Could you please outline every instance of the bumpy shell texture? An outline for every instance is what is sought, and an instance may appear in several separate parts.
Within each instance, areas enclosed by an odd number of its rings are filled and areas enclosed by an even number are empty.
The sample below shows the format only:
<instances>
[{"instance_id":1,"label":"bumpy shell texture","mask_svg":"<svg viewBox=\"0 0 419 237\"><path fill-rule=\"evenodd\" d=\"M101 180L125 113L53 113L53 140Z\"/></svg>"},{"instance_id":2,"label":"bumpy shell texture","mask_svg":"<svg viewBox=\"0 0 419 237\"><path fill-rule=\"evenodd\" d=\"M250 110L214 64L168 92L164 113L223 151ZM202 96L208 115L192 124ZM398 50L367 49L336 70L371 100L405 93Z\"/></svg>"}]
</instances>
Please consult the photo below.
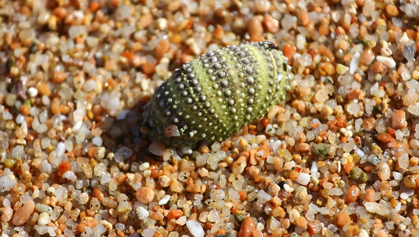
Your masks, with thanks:
<instances>
[{"instance_id":1,"label":"bumpy shell texture","mask_svg":"<svg viewBox=\"0 0 419 237\"><path fill-rule=\"evenodd\" d=\"M267 42L251 42L238 45L234 45L206 53L200 57L185 64L173 74L170 78L157 88L152 98L144 108L142 125L148 128L151 137L173 147L195 147L198 142L206 140L210 142L217 141L222 141L236 133L244 126L261 118L267 113L272 106L285 99L286 93L289 88L289 80L291 75L286 59L273 43Z\"/></svg>"}]
</instances>

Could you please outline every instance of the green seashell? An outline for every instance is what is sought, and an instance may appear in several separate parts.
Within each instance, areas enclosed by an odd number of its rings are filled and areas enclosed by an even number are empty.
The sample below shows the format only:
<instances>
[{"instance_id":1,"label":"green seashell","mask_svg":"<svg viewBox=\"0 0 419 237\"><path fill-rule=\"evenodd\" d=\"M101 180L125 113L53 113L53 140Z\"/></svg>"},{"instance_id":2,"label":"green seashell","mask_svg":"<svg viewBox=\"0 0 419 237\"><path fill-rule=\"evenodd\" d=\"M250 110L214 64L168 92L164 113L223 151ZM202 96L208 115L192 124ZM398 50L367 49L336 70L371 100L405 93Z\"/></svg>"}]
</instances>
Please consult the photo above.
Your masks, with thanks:
<instances>
[{"instance_id":1,"label":"green seashell","mask_svg":"<svg viewBox=\"0 0 419 237\"><path fill-rule=\"evenodd\" d=\"M152 98L144 108L142 126L148 128L151 137L173 147L195 147L199 141L222 141L239 131L242 127L263 117L269 110L274 105L285 99L286 93L289 88L289 81L291 75L286 59L273 43L267 42L252 42L239 45L234 45L209 52L185 64L173 74L170 78L157 88Z\"/></svg>"}]
</instances>

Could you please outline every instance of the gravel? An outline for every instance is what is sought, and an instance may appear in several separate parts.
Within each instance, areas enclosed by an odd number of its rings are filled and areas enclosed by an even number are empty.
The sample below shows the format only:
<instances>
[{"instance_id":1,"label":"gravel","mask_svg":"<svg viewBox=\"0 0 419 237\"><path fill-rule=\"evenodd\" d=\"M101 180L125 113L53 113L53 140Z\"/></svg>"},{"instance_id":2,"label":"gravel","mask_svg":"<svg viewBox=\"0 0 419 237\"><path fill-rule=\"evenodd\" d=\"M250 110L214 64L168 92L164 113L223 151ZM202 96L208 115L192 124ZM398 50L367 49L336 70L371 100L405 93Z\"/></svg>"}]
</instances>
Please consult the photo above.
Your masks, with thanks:
<instances>
[{"instance_id":1,"label":"gravel","mask_svg":"<svg viewBox=\"0 0 419 237\"><path fill-rule=\"evenodd\" d=\"M414 236L418 234L419 202L416 191L419 187L419 35L419 1L380 2L371 0L359 1L345 0L338 3L323 1L203 1L185 0L163 1L82 1L63 1L45 5L47 1L4 1L0 10L0 110L0 198L1 234L5 236L170 236L279 236L283 235L302 236L320 235L333 236ZM250 124L225 141L175 149L147 138L147 129L140 126L140 115L158 86L173 74L176 68L205 52L234 44L244 41L272 41L282 50L294 75L286 101L273 107L263 118Z\"/></svg>"}]
</instances>

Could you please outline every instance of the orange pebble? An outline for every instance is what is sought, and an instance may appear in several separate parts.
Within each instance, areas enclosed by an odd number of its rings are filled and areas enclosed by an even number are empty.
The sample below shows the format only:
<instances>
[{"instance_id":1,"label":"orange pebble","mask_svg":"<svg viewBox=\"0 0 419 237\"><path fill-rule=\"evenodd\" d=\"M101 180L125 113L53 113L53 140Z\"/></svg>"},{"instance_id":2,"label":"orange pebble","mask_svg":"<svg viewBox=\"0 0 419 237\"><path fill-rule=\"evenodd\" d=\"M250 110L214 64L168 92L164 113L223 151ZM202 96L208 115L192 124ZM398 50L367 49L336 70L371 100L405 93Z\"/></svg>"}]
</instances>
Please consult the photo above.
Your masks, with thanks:
<instances>
[{"instance_id":1,"label":"orange pebble","mask_svg":"<svg viewBox=\"0 0 419 237\"><path fill-rule=\"evenodd\" d=\"M261 122L262 126L266 127L270 124L270 120L268 118L264 117L265 118L262 118Z\"/></svg>"},{"instance_id":2,"label":"orange pebble","mask_svg":"<svg viewBox=\"0 0 419 237\"><path fill-rule=\"evenodd\" d=\"M300 173L298 171L294 170L293 169L290 173L290 178L292 181L296 181L297 179L300 175Z\"/></svg>"},{"instance_id":3,"label":"orange pebble","mask_svg":"<svg viewBox=\"0 0 419 237\"><path fill-rule=\"evenodd\" d=\"M167 217L169 220L173 219L177 219L183 215L183 211L179 210L172 210L168 213Z\"/></svg>"},{"instance_id":4,"label":"orange pebble","mask_svg":"<svg viewBox=\"0 0 419 237\"><path fill-rule=\"evenodd\" d=\"M81 233L85 231L86 229L86 225L84 224L78 224L76 227L76 231L80 232Z\"/></svg>"},{"instance_id":5,"label":"orange pebble","mask_svg":"<svg viewBox=\"0 0 419 237\"><path fill-rule=\"evenodd\" d=\"M287 45L286 43L283 49L284 56L288 58L289 59L291 59L293 55L294 55L296 51L296 47L293 45L287 43Z\"/></svg>"},{"instance_id":6,"label":"orange pebble","mask_svg":"<svg viewBox=\"0 0 419 237\"><path fill-rule=\"evenodd\" d=\"M98 2L91 2L89 6L89 10L93 12L98 10L100 6Z\"/></svg>"},{"instance_id":7,"label":"orange pebble","mask_svg":"<svg viewBox=\"0 0 419 237\"><path fill-rule=\"evenodd\" d=\"M66 172L71 170L72 169L71 165L69 161L64 161L59 164L57 173L60 177Z\"/></svg>"},{"instance_id":8,"label":"orange pebble","mask_svg":"<svg viewBox=\"0 0 419 237\"><path fill-rule=\"evenodd\" d=\"M144 63L141 67L144 73L149 75L154 73L155 72L156 64L157 66L156 62L148 62Z\"/></svg>"},{"instance_id":9,"label":"orange pebble","mask_svg":"<svg viewBox=\"0 0 419 237\"><path fill-rule=\"evenodd\" d=\"M345 226L345 225L353 223L352 222L352 221L348 213L344 211L340 211L337 216L337 225L341 227Z\"/></svg>"},{"instance_id":10,"label":"orange pebble","mask_svg":"<svg viewBox=\"0 0 419 237\"><path fill-rule=\"evenodd\" d=\"M239 192L240 200L243 201L247 200L248 197L246 192L244 191L239 191L238 194Z\"/></svg>"},{"instance_id":11,"label":"orange pebble","mask_svg":"<svg viewBox=\"0 0 419 237\"><path fill-rule=\"evenodd\" d=\"M23 115L25 115L25 116L29 115L30 110L30 106L25 104L22 104L20 109Z\"/></svg>"},{"instance_id":12,"label":"orange pebble","mask_svg":"<svg viewBox=\"0 0 419 237\"><path fill-rule=\"evenodd\" d=\"M123 52L122 51L121 56L126 58L129 59L134 55L132 52L126 51L127 52Z\"/></svg>"},{"instance_id":13,"label":"orange pebble","mask_svg":"<svg viewBox=\"0 0 419 237\"><path fill-rule=\"evenodd\" d=\"M241 226L239 233L239 237L252 237L253 235L252 233L255 228L255 222L252 217L247 217L242 221Z\"/></svg>"},{"instance_id":14,"label":"orange pebble","mask_svg":"<svg viewBox=\"0 0 419 237\"><path fill-rule=\"evenodd\" d=\"M260 230L256 230L256 229L252 231L252 236L255 237L263 237L263 235L261 231Z\"/></svg>"},{"instance_id":15,"label":"orange pebble","mask_svg":"<svg viewBox=\"0 0 419 237\"><path fill-rule=\"evenodd\" d=\"M347 195L347 199L349 203L355 202L358 198L361 192L361 191L357 185L352 185L349 189Z\"/></svg>"},{"instance_id":16,"label":"orange pebble","mask_svg":"<svg viewBox=\"0 0 419 237\"><path fill-rule=\"evenodd\" d=\"M157 44L155 48L155 51L157 59L161 59L165 53L169 50L170 46L169 41L164 39L161 39Z\"/></svg>"},{"instance_id":17,"label":"orange pebble","mask_svg":"<svg viewBox=\"0 0 419 237\"><path fill-rule=\"evenodd\" d=\"M346 164L345 163L344 168L347 174L349 174L351 170L355 167L355 163L353 162L351 162Z\"/></svg>"},{"instance_id":18,"label":"orange pebble","mask_svg":"<svg viewBox=\"0 0 419 237\"><path fill-rule=\"evenodd\" d=\"M371 188L370 188L366 190L365 199L365 201L370 202L374 201L375 199L375 191Z\"/></svg>"},{"instance_id":19,"label":"orange pebble","mask_svg":"<svg viewBox=\"0 0 419 237\"><path fill-rule=\"evenodd\" d=\"M58 83L63 83L66 79L66 73L61 71L55 71L53 74L53 82Z\"/></svg>"}]
</instances>

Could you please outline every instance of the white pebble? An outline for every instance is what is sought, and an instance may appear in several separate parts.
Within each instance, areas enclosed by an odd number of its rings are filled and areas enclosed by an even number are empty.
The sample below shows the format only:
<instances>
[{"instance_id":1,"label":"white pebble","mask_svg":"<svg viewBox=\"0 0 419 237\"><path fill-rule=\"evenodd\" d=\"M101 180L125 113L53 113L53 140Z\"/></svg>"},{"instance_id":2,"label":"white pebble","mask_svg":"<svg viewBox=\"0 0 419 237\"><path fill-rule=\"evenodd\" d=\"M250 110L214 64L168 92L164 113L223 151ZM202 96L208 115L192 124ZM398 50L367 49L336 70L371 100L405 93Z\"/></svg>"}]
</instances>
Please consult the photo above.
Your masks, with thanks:
<instances>
[{"instance_id":1,"label":"white pebble","mask_svg":"<svg viewBox=\"0 0 419 237\"><path fill-rule=\"evenodd\" d=\"M42 103L47 106L50 105L50 100L48 96L44 95L42 97Z\"/></svg>"},{"instance_id":2,"label":"white pebble","mask_svg":"<svg viewBox=\"0 0 419 237\"><path fill-rule=\"evenodd\" d=\"M106 105L109 110L115 110L119 109L120 106L120 102L119 98L109 98L109 99Z\"/></svg>"},{"instance_id":3,"label":"white pebble","mask_svg":"<svg viewBox=\"0 0 419 237\"><path fill-rule=\"evenodd\" d=\"M41 164L40 168L39 168L42 173L49 174L51 173L52 167L47 160L43 160Z\"/></svg>"},{"instance_id":4,"label":"white pebble","mask_svg":"<svg viewBox=\"0 0 419 237\"><path fill-rule=\"evenodd\" d=\"M149 228L147 229L146 229L142 232L142 236L147 237L153 237L153 236L156 231L156 229L152 228L154 229Z\"/></svg>"},{"instance_id":5,"label":"white pebble","mask_svg":"<svg viewBox=\"0 0 419 237\"><path fill-rule=\"evenodd\" d=\"M92 139L92 143L97 146L101 146L103 142L102 138L100 136L96 136Z\"/></svg>"},{"instance_id":6,"label":"white pebble","mask_svg":"<svg viewBox=\"0 0 419 237\"><path fill-rule=\"evenodd\" d=\"M410 196L414 195L414 189L409 189L405 187L403 187L401 191L403 191L400 194L400 198L404 200L408 199Z\"/></svg>"},{"instance_id":7,"label":"white pebble","mask_svg":"<svg viewBox=\"0 0 419 237\"><path fill-rule=\"evenodd\" d=\"M257 195L257 197L258 197L260 201L265 202L269 201L272 197L272 196L267 193L263 190L260 190Z\"/></svg>"},{"instance_id":8,"label":"white pebble","mask_svg":"<svg viewBox=\"0 0 419 237\"><path fill-rule=\"evenodd\" d=\"M143 163L139 166L139 170L142 171L143 171L149 168L150 166L149 162L145 162Z\"/></svg>"},{"instance_id":9,"label":"white pebble","mask_svg":"<svg viewBox=\"0 0 419 237\"><path fill-rule=\"evenodd\" d=\"M185 225L186 221L187 221L187 217L186 216L182 216L180 217L176 220L176 224L181 226Z\"/></svg>"},{"instance_id":10,"label":"white pebble","mask_svg":"<svg viewBox=\"0 0 419 237\"><path fill-rule=\"evenodd\" d=\"M76 122L72 129L74 131L72 132L77 132L81 127L83 123L82 121L77 121L79 122Z\"/></svg>"},{"instance_id":11,"label":"white pebble","mask_svg":"<svg viewBox=\"0 0 419 237\"><path fill-rule=\"evenodd\" d=\"M284 190L289 192L293 192L295 190L287 184L284 184Z\"/></svg>"},{"instance_id":12,"label":"white pebble","mask_svg":"<svg viewBox=\"0 0 419 237\"><path fill-rule=\"evenodd\" d=\"M302 172L296 180L296 181L302 185L307 185L309 182L311 177L310 174L306 173L304 173Z\"/></svg>"},{"instance_id":13,"label":"white pebble","mask_svg":"<svg viewBox=\"0 0 419 237\"><path fill-rule=\"evenodd\" d=\"M65 150L65 146L63 142L59 142L56 147L55 152L56 152L56 156L60 156L64 154Z\"/></svg>"},{"instance_id":14,"label":"white pebble","mask_svg":"<svg viewBox=\"0 0 419 237\"><path fill-rule=\"evenodd\" d=\"M49 227L47 228L48 230L48 234L51 236L56 236L56 233L54 228L53 227ZM89 228L88 226L87 228Z\"/></svg>"},{"instance_id":15,"label":"white pebble","mask_svg":"<svg viewBox=\"0 0 419 237\"><path fill-rule=\"evenodd\" d=\"M318 165L316 161L313 161L312 166L310 171L313 175L314 174L318 171Z\"/></svg>"},{"instance_id":16,"label":"white pebble","mask_svg":"<svg viewBox=\"0 0 419 237\"><path fill-rule=\"evenodd\" d=\"M16 182L6 175L2 175L4 176L0 177L0 194L1 192L10 191L12 187L16 184Z\"/></svg>"},{"instance_id":17,"label":"white pebble","mask_svg":"<svg viewBox=\"0 0 419 237\"><path fill-rule=\"evenodd\" d=\"M144 219L148 218L149 214L148 210L147 210L143 207L137 207L136 209L136 213L139 219L142 220L146 220Z\"/></svg>"},{"instance_id":18,"label":"white pebble","mask_svg":"<svg viewBox=\"0 0 419 237\"><path fill-rule=\"evenodd\" d=\"M170 195L166 195L159 201L159 205L163 205L167 204L170 199L171 196Z\"/></svg>"},{"instance_id":19,"label":"white pebble","mask_svg":"<svg viewBox=\"0 0 419 237\"><path fill-rule=\"evenodd\" d=\"M192 220L190 220L186 222L186 225L190 232L194 237L204 237L205 233L200 223L196 221Z\"/></svg>"},{"instance_id":20,"label":"white pebble","mask_svg":"<svg viewBox=\"0 0 419 237\"><path fill-rule=\"evenodd\" d=\"M99 224L95 226L94 231L94 236L102 236L102 234L106 232L106 228L101 224Z\"/></svg>"},{"instance_id":21,"label":"white pebble","mask_svg":"<svg viewBox=\"0 0 419 237\"><path fill-rule=\"evenodd\" d=\"M34 96L35 98L38 94L38 90L36 88L32 87L31 86L28 90L28 95L33 98Z\"/></svg>"},{"instance_id":22,"label":"white pebble","mask_svg":"<svg viewBox=\"0 0 419 237\"><path fill-rule=\"evenodd\" d=\"M123 5L118 8L117 9L115 15L116 19L120 21L127 19L131 16L132 12L132 7L128 5Z\"/></svg>"},{"instance_id":23,"label":"white pebble","mask_svg":"<svg viewBox=\"0 0 419 237\"><path fill-rule=\"evenodd\" d=\"M63 178L74 182L75 181L77 180L77 177L73 171L69 171L65 172L62 176Z\"/></svg>"},{"instance_id":24,"label":"white pebble","mask_svg":"<svg viewBox=\"0 0 419 237\"><path fill-rule=\"evenodd\" d=\"M305 49L304 48L306 44L306 39L304 35L300 34L297 35L297 41L296 39L297 44L296 45L299 50Z\"/></svg>"},{"instance_id":25,"label":"white pebble","mask_svg":"<svg viewBox=\"0 0 419 237\"><path fill-rule=\"evenodd\" d=\"M396 63L395 60L389 57L381 56L377 56L377 61L381 62L382 63L388 67L390 68L394 68L396 67Z\"/></svg>"},{"instance_id":26,"label":"white pebble","mask_svg":"<svg viewBox=\"0 0 419 237\"><path fill-rule=\"evenodd\" d=\"M48 11L46 11L42 12L38 17L37 20L40 25L43 25L47 23L51 15Z\"/></svg>"},{"instance_id":27,"label":"white pebble","mask_svg":"<svg viewBox=\"0 0 419 237\"><path fill-rule=\"evenodd\" d=\"M75 26L70 26L68 32L69 37L72 39L76 38L76 37L81 35L86 36L87 36L87 30L85 26L81 26L73 25Z\"/></svg>"},{"instance_id":28,"label":"white pebble","mask_svg":"<svg viewBox=\"0 0 419 237\"><path fill-rule=\"evenodd\" d=\"M25 119L25 117L21 114L19 114L16 118L16 123L18 124L22 124Z\"/></svg>"},{"instance_id":29,"label":"white pebble","mask_svg":"<svg viewBox=\"0 0 419 237\"><path fill-rule=\"evenodd\" d=\"M354 54L350 64L350 68L349 73L353 75L356 71L358 69L359 63L360 54L361 53L358 52L354 53Z\"/></svg>"},{"instance_id":30,"label":"white pebble","mask_svg":"<svg viewBox=\"0 0 419 237\"><path fill-rule=\"evenodd\" d=\"M88 80L87 80L83 86L83 88L86 92L90 92L90 91L94 90L94 89L96 85L96 81L92 79Z\"/></svg>"},{"instance_id":31,"label":"white pebble","mask_svg":"<svg viewBox=\"0 0 419 237\"><path fill-rule=\"evenodd\" d=\"M51 219L48 213L44 212L42 212L39 216L38 220L38 224L40 225L44 225L48 224L51 220Z\"/></svg>"}]
</instances>

